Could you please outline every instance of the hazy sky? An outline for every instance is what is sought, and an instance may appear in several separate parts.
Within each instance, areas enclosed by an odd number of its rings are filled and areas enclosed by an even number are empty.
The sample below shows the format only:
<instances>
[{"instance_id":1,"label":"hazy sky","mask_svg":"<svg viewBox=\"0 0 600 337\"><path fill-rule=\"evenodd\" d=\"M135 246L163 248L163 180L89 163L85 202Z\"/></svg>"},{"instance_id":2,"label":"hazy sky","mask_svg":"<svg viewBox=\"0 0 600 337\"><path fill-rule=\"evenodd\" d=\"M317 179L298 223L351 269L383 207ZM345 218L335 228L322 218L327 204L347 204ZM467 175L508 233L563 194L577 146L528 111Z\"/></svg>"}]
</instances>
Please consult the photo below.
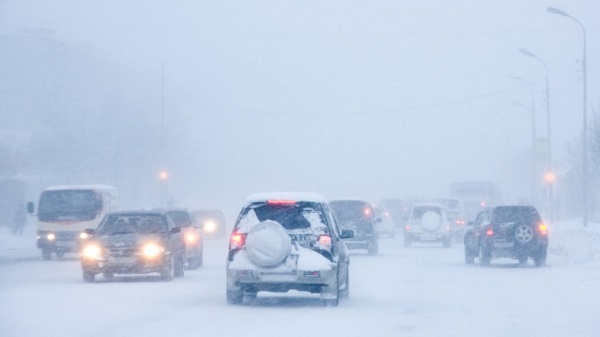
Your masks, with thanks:
<instances>
[{"instance_id":1,"label":"hazy sky","mask_svg":"<svg viewBox=\"0 0 600 337\"><path fill-rule=\"evenodd\" d=\"M448 184L458 180L482 179L499 181L513 198L528 191L522 187L527 176L521 163L531 149L531 111L514 104L514 100L529 107L531 98L528 86L509 77L510 73L530 81L535 88L536 130L539 137L547 135L543 68L539 61L516 52L523 47L545 60L549 70L553 155L559 164L566 144L577 136L582 126L582 88L581 73L582 37L580 28L572 20L545 12L550 5L570 13L585 25L588 35L588 79L590 104L599 107L600 35L598 0L542 1L517 0L499 1L205 1L20 1L0 0L0 34L19 34L24 28L47 29L57 38L111 61L133 69L156 82L156 91L159 95L161 63L165 70L165 113L168 119L183 121L187 129L174 131L189 145L182 157L167 164L173 168L172 190L182 195L182 199L214 202L243 200L245 194L268 190L317 190L329 196L363 196L370 199L446 193Z\"/></svg>"}]
</instances>

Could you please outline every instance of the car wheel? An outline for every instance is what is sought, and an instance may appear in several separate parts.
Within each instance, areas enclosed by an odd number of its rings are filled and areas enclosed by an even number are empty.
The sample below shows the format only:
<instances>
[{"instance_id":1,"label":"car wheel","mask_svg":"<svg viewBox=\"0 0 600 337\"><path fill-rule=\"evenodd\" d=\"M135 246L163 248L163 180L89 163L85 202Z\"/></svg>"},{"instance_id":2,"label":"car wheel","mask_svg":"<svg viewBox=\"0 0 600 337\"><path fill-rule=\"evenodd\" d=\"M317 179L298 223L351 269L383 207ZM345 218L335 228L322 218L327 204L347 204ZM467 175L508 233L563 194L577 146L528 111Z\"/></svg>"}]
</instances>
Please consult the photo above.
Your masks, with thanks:
<instances>
[{"instance_id":1,"label":"car wheel","mask_svg":"<svg viewBox=\"0 0 600 337\"><path fill-rule=\"evenodd\" d=\"M95 274L93 272L85 271L83 273L83 281L87 283L90 283L95 281Z\"/></svg>"},{"instance_id":2,"label":"car wheel","mask_svg":"<svg viewBox=\"0 0 600 337\"><path fill-rule=\"evenodd\" d=\"M42 248L41 255L43 260L51 260L51 250L48 248Z\"/></svg>"},{"instance_id":3,"label":"car wheel","mask_svg":"<svg viewBox=\"0 0 600 337\"><path fill-rule=\"evenodd\" d=\"M175 262L174 269L174 277L182 277L184 276L185 264L185 259L184 257L180 257L182 258L178 258Z\"/></svg>"},{"instance_id":4,"label":"car wheel","mask_svg":"<svg viewBox=\"0 0 600 337\"><path fill-rule=\"evenodd\" d=\"M243 296L244 294L242 289L238 290L228 290L226 291L226 295L227 303L230 304L242 304L243 300Z\"/></svg>"},{"instance_id":5,"label":"car wheel","mask_svg":"<svg viewBox=\"0 0 600 337\"><path fill-rule=\"evenodd\" d=\"M530 226L524 225L519 225L515 230L515 237L519 242L523 244L527 243L533 239L533 230Z\"/></svg>"},{"instance_id":6,"label":"car wheel","mask_svg":"<svg viewBox=\"0 0 600 337\"><path fill-rule=\"evenodd\" d=\"M481 250L480 254L480 258L479 258L481 267L482 266L490 266L491 256L490 252L486 252L485 250Z\"/></svg>"},{"instance_id":7,"label":"car wheel","mask_svg":"<svg viewBox=\"0 0 600 337\"><path fill-rule=\"evenodd\" d=\"M538 253L534 258L534 262L536 267L541 267L546 265L547 250L545 249L540 249L540 250Z\"/></svg>"},{"instance_id":8,"label":"car wheel","mask_svg":"<svg viewBox=\"0 0 600 337\"><path fill-rule=\"evenodd\" d=\"M114 273L112 272L104 272L103 275L104 278L109 280L114 278Z\"/></svg>"},{"instance_id":9,"label":"car wheel","mask_svg":"<svg viewBox=\"0 0 600 337\"><path fill-rule=\"evenodd\" d=\"M518 260L519 264L524 265L526 264L528 260L528 256L526 255L520 255L519 257L518 255Z\"/></svg>"},{"instance_id":10,"label":"car wheel","mask_svg":"<svg viewBox=\"0 0 600 337\"><path fill-rule=\"evenodd\" d=\"M336 273L336 278L334 286L334 289L327 289L325 293L326 294L332 294L336 297L332 298L327 298L323 300L323 304L327 306L332 306L337 307L339 304L340 295L339 286L339 271L337 275Z\"/></svg>"},{"instance_id":11,"label":"car wheel","mask_svg":"<svg viewBox=\"0 0 600 337\"><path fill-rule=\"evenodd\" d=\"M174 267L174 258L172 257L164 264L163 269L160 273L160 278L164 281L170 281L173 279Z\"/></svg>"},{"instance_id":12,"label":"car wheel","mask_svg":"<svg viewBox=\"0 0 600 337\"><path fill-rule=\"evenodd\" d=\"M474 264L475 260L476 254L473 253L468 251L465 251L465 263L470 265L473 264Z\"/></svg>"}]
</instances>

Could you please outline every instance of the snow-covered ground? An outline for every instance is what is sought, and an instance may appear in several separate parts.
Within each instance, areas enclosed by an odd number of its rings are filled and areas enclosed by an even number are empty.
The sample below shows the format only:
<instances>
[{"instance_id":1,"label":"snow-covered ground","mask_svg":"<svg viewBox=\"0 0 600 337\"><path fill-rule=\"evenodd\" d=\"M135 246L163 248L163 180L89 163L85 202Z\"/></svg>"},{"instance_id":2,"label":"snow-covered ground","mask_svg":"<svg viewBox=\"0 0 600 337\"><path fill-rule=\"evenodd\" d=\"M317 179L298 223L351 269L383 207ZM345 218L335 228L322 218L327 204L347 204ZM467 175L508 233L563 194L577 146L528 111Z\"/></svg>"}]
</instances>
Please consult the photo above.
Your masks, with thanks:
<instances>
[{"instance_id":1,"label":"snow-covered ground","mask_svg":"<svg viewBox=\"0 0 600 337\"><path fill-rule=\"evenodd\" d=\"M30 227L23 237L13 237L6 228L0 227L0 337L56 336L66 337L157 336L259 336L264 337L321 335L330 336L599 336L600 330L600 227L597 223L585 229L575 221L555 225L550 234L551 244L547 268L535 268L531 261L527 267L520 267L511 260L494 260L490 268L464 265L462 245L456 244L450 250L437 245L417 244L409 248L402 248L402 237L381 239L380 255L371 257L358 250L352 254L350 299L342 301L339 307L321 307L315 297L301 297L296 293L285 296L260 293L257 303L247 306L230 306L225 303L225 259L227 242L223 240L207 241L205 249L205 266L171 282L161 282L150 276L118 276L111 282L83 283L77 256L68 256L64 260L42 261L35 246L33 231Z\"/></svg>"}]
</instances>

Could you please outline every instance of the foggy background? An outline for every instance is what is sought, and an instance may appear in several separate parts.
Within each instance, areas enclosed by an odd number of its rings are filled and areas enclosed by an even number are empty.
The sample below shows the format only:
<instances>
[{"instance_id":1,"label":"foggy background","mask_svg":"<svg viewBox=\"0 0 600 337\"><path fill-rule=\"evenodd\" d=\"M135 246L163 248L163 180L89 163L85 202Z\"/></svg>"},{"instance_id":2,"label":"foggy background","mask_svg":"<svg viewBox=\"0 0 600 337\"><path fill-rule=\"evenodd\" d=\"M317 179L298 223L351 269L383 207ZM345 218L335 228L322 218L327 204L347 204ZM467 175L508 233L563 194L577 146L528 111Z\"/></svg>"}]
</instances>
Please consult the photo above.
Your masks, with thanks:
<instances>
[{"instance_id":1,"label":"foggy background","mask_svg":"<svg viewBox=\"0 0 600 337\"><path fill-rule=\"evenodd\" d=\"M0 0L0 176L18 175L30 183L32 198L45 186L60 184L110 184L119 188L123 207L146 207L168 202L193 209L215 207L237 211L248 193L284 190L321 192L328 197L361 197L375 202L381 199L446 195L452 181L483 180L497 183L508 202L531 199L531 158L536 157L539 172L535 198L544 198L542 167L546 164L543 146L532 156L531 93L527 84L510 78L513 74L533 84L537 138L546 138L545 71L539 62L518 52L523 47L543 59L548 66L553 162L558 176L556 202L573 198L566 192L579 188L570 174L577 164L567 150L570 143L577 153L582 127L582 33L574 21L545 11L548 6L559 7L583 23L587 32L589 122L599 106L600 34L598 1L368 1L172 1L22 1ZM162 169L170 173L167 182L161 182L157 176Z\"/></svg>"}]
</instances>

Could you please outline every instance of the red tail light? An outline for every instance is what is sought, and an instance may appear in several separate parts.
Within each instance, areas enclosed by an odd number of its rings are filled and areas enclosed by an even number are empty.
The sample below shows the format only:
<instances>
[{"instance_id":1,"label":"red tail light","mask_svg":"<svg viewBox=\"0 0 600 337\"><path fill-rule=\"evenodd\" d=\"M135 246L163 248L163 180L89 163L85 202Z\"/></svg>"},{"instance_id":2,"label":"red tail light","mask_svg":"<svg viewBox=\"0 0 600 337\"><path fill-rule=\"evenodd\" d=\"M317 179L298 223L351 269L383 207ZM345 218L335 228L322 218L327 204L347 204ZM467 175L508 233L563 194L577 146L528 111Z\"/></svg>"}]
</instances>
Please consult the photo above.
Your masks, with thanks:
<instances>
[{"instance_id":1,"label":"red tail light","mask_svg":"<svg viewBox=\"0 0 600 337\"><path fill-rule=\"evenodd\" d=\"M494 235L494 231L492 226L488 226L486 230L486 236L492 236Z\"/></svg>"},{"instance_id":2,"label":"red tail light","mask_svg":"<svg viewBox=\"0 0 600 337\"><path fill-rule=\"evenodd\" d=\"M318 241L319 244L329 249L331 249L332 241L331 237L328 235L320 235Z\"/></svg>"},{"instance_id":3,"label":"red tail light","mask_svg":"<svg viewBox=\"0 0 600 337\"><path fill-rule=\"evenodd\" d=\"M541 224L538 224L538 231L541 236L547 236L548 234L548 230L547 226L543 223L539 223Z\"/></svg>"},{"instance_id":4,"label":"red tail light","mask_svg":"<svg viewBox=\"0 0 600 337\"><path fill-rule=\"evenodd\" d=\"M372 209L369 207L365 207L363 210L363 212L364 216L369 217L372 215Z\"/></svg>"},{"instance_id":5,"label":"red tail light","mask_svg":"<svg viewBox=\"0 0 600 337\"><path fill-rule=\"evenodd\" d=\"M231 250L235 249L239 249L243 247L245 243L246 234L238 233L233 233L230 238L230 245L229 249Z\"/></svg>"}]
</instances>

